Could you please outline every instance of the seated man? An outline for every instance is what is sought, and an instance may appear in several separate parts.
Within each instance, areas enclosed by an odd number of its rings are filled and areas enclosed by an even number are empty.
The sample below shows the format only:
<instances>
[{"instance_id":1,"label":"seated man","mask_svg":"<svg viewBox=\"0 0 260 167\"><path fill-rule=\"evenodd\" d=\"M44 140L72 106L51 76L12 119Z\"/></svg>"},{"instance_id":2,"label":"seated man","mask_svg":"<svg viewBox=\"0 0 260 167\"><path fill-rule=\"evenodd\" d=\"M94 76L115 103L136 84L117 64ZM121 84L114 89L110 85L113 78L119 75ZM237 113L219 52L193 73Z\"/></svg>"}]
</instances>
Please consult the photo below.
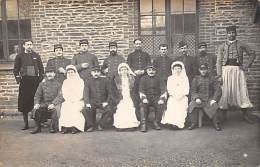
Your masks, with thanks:
<instances>
[{"instance_id":1,"label":"seated man","mask_svg":"<svg viewBox=\"0 0 260 167\"><path fill-rule=\"evenodd\" d=\"M140 97L141 101L140 106L140 116L141 120L140 129L141 132L146 132L147 130L147 124L146 120L149 113L149 108L150 106L154 107L155 111L155 118L153 121L153 125L156 130L160 130L160 128L159 124L161 120L162 116L162 111L167 97L165 84L164 83L156 74L156 68L152 65L148 65L146 69L147 75L143 76L140 81L139 90Z\"/></svg>"},{"instance_id":2,"label":"seated man","mask_svg":"<svg viewBox=\"0 0 260 167\"><path fill-rule=\"evenodd\" d=\"M85 83L84 94L84 99L86 106L86 113L87 125L88 127L87 132L92 132L94 129L96 122L96 114L102 115L100 119L97 123L97 130L102 131L106 122L107 122L109 118L113 116L113 113L108 103L110 87L109 89L109 83L107 79L108 78L101 77L101 70L99 66L97 66L92 68L91 73L92 77L88 80L87 79Z\"/></svg>"},{"instance_id":3,"label":"seated man","mask_svg":"<svg viewBox=\"0 0 260 167\"><path fill-rule=\"evenodd\" d=\"M51 68L50 68L46 70L46 79L41 82L38 87L34 97L34 103L33 116L36 124L36 128L31 133L31 134L35 134L39 132L41 132L41 123L47 119L51 117L50 133L54 133L57 131L58 127L58 117L56 109L53 103L54 100L57 96L61 88L61 84L56 80L54 79L55 77L55 69Z\"/></svg>"},{"instance_id":4,"label":"seated man","mask_svg":"<svg viewBox=\"0 0 260 167\"><path fill-rule=\"evenodd\" d=\"M198 121L198 116L199 112L203 112L211 119L212 119L214 127L217 131L221 131L222 130L219 124L218 115L218 102L222 95L221 90L220 83L213 77L215 76L210 76L208 73L208 65L204 63L200 65L199 69L200 75L197 76L193 79L191 87L191 102L189 105L189 109L191 122L191 126L187 128L191 130L197 127Z\"/></svg>"}]
</instances>

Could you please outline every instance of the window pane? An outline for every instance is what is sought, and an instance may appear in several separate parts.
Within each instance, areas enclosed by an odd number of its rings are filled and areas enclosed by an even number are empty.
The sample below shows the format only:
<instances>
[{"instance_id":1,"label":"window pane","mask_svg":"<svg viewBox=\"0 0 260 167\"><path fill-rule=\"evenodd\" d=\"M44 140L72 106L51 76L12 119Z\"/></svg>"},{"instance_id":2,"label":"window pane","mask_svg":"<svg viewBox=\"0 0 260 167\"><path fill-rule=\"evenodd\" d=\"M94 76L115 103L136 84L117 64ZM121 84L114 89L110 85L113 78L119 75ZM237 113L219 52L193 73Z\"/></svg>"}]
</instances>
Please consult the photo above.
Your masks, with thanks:
<instances>
[{"instance_id":1,"label":"window pane","mask_svg":"<svg viewBox=\"0 0 260 167\"><path fill-rule=\"evenodd\" d=\"M17 0L7 0L6 3L7 16L8 20L13 20L18 18L18 11L17 4Z\"/></svg>"},{"instance_id":2,"label":"window pane","mask_svg":"<svg viewBox=\"0 0 260 167\"><path fill-rule=\"evenodd\" d=\"M156 34L160 34L161 35L165 34L165 16L155 16L154 23L155 21L156 33Z\"/></svg>"},{"instance_id":3,"label":"window pane","mask_svg":"<svg viewBox=\"0 0 260 167\"><path fill-rule=\"evenodd\" d=\"M196 11L196 0L184 0L184 13L195 13Z\"/></svg>"},{"instance_id":4,"label":"window pane","mask_svg":"<svg viewBox=\"0 0 260 167\"><path fill-rule=\"evenodd\" d=\"M170 27L173 27L172 32L174 34L182 34L183 32L183 15L181 14L174 14L176 15L171 15L171 20L172 26Z\"/></svg>"},{"instance_id":5,"label":"window pane","mask_svg":"<svg viewBox=\"0 0 260 167\"><path fill-rule=\"evenodd\" d=\"M20 38L23 39L30 39L31 37L31 20L29 19L24 19L26 20L21 20L19 21L20 25Z\"/></svg>"},{"instance_id":6,"label":"window pane","mask_svg":"<svg viewBox=\"0 0 260 167\"><path fill-rule=\"evenodd\" d=\"M18 21L16 20L9 20L7 21L8 33L8 39L17 39L19 38L18 31Z\"/></svg>"},{"instance_id":7,"label":"window pane","mask_svg":"<svg viewBox=\"0 0 260 167\"><path fill-rule=\"evenodd\" d=\"M152 33L152 16L141 16L141 34L144 35L151 35Z\"/></svg>"},{"instance_id":8,"label":"window pane","mask_svg":"<svg viewBox=\"0 0 260 167\"><path fill-rule=\"evenodd\" d=\"M4 57L3 44L2 40L1 42L0 40L0 59L3 59Z\"/></svg>"},{"instance_id":9,"label":"window pane","mask_svg":"<svg viewBox=\"0 0 260 167\"><path fill-rule=\"evenodd\" d=\"M183 0L171 0L171 13L174 14L178 14L183 13Z\"/></svg>"},{"instance_id":10,"label":"window pane","mask_svg":"<svg viewBox=\"0 0 260 167\"><path fill-rule=\"evenodd\" d=\"M17 55L19 52L19 47L18 40L10 40L8 41L9 53L9 60L14 60Z\"/></svg>"},{"instance_id":11,"label":"window pane","mask_svg":"<svg viewBox=\"0 0 260 167\"><path fill-rule=\"evenodd\" d=\"M153 0L154 5L153 3L154 12L157 14L165 14L165 0Z\"/></svg>"},{"instance_id":12,"label":"window pane","mask_svg":"<svg viewBox=\"0 0 260 167\"><path fill-rule=\"evenodd\" d=\"M31 2L31 0L19 0L19 17L20 19L29 18L30 16Z\"/></svg>"},{"instance_id":13,"label":"window pane","mask_svg":"<svg viewBox=\"0 0 260 167\"><path fill-rule=\"evenodd\" d=\"M140 11L141 15L150 14L152 14L152 1L150 0L140 0Z\"/></svg>"},{"instance_id":14,"label":"window pane","mask_svg":"<svg viewBox=\"0 0 260 167\"><path fill-rule=\"evenodd\" d=\"M195 33L196 29L196 15L194 14L184 14L184 32L187 33Z\"/></svg>"}]
</instances>

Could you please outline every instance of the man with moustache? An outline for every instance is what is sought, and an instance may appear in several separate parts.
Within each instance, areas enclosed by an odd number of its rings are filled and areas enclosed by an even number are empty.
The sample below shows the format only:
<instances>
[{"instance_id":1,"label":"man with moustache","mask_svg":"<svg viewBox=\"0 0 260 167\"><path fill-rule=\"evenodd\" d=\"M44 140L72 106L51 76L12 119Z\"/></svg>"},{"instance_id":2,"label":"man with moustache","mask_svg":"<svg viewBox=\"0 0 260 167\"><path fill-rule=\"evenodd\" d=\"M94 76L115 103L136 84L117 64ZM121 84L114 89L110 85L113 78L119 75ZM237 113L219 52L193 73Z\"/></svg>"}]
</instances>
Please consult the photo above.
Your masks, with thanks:
<instances>
[{"instance_id":1,"label":"man with moustache","mask_svg":"<svg viewBox=\"0 0 260 167\"><path fill-rule=\"evenodd\" d=\"M50 133L54 133L58 131L58 118L57 111L55 105L54 100L57 96L61 88L61 83L57 80L55 78L56 69L54 68L47 68L45 74L46 72L46 79L40 83L35 94L34 99L34 111L33 115L35 122L36 126L35 130L32 131L31 134L35 134L41 132L41 123L49 118L51 118L51 122L50 129L49 128Z\"/></svg>"},{"instance_id":2,"label":"man with moustache","mask_svg":"<svg viewBox=\"0 0 260 167\"><path fill-rule=\"evenodd\" d=\"M46 70L51 69L55 69L55 74L56 72L55 79L62 84L66 77L65 75L66 73L66 69L65 71L66 66L70 64L71 62L71 60L64 57L63 54L63 48L61 44L55 44L54 46L54 50L55 58L49 59L46 66Z\"/></svg>"},{"instance_id":3,"label":"man with moustache","mask_svg":"<svg viewBox=\"0 0 260 167\"><path fill-rule=\"evenodd\" d=\"M80 76L83 80L86 80L91 78L91 68L99 65L97 57L93 54L88 51L89 47L89 43L87 39L83 39L79 41L80 51L78 54L74 55L74 56L72 59L71 64L75 66L76 67L78 72Z\"/></svg>"},{"instance_id":4,"label":"man with moustache","mask_svg":"<svg viewBox=\"0 0 260 167\"><path fill-rule=\"evenodd\" d=\"M222 96L219 103L220 107L223 111L225 121L227 114L227 110L231 107L235 107L239 108L242 112L243 118L247 123L252 124L254 123L250 113L249 109L253 107L252 103L250 101L248 94L246 79L245 72L247 72L249 67L252 65L255 59L256 55L254 51L250 49L250 47L244 43L241 42L236 39L237 34L236 30L236 26L227 26L226 29L227 37L227 41L222 44L218 47L217 58L217 74L219 78L222 78L223 85L222 88ZM245 55L249 56L248 61L244 61Z\"/></svg>"},{"instance_id":5,"label":"man with moustache","mask_svg":"<svg viewBox=\"0 0 260 167\"><path fill-rule=\"evenodd\" d=\"M198 54L195 58L198 65L199 66L202 64L207 64L208 66L208 71L209 75L217 76L216 75L216 56L213 55L207 52L207 46L206 42L200 42L198 45Z\"/></svg>"},{"instance_id":6,"label":"man with moustache","mask_svg":"<svg viewBox=\"0 0 260 167\"><path fill-rule=\"evenodd\" d=\"M110 55L104 60L102 68L103 73L109 78L109 80L113 79L114 76L118 74L118 65L126 61L125 60L121 55L118 55L117 50L118 49L117 44L116 42L110 42L109 45L109 49Z\"/></svg>"},{"instance_id":7,"label":"man with moustache","mask_svg":"<svg viewBox=\"0 0 260 167\"><path fill-rule=\"evenodd\" d=\"M150 57L150 55L142 50L142 40L139 38L138 38L134 40L134 43L135 51L129 54L127 60L127 62L132 71L136 74L135 78L134 89L134 99L133 99L136 111L136 115L138 120L140 120L139 107L140 100L139 95L139 83L141 78L144 74L145 73L145 69L151 60Z\"/></svg>"},{"instance_id":8,"label":"man with moustache","mask_svg":"<svg viewBox=\"0 0 260 167\"><path fill-rule=\"evenodd\" d=\"M33 109L34 103L34 96L38 86L42 79L43 79L44 69L41 58L37 53L32 50L33 46L33 44L32 40L25 40L23 43L24 51L16 56L14 66L13 72L17 83L19 84L18 106L18 111L23 113L23 117L25 126L21 130L25 130L29 129L28 120L28 113Z\"/></svg>"}]
</instances>

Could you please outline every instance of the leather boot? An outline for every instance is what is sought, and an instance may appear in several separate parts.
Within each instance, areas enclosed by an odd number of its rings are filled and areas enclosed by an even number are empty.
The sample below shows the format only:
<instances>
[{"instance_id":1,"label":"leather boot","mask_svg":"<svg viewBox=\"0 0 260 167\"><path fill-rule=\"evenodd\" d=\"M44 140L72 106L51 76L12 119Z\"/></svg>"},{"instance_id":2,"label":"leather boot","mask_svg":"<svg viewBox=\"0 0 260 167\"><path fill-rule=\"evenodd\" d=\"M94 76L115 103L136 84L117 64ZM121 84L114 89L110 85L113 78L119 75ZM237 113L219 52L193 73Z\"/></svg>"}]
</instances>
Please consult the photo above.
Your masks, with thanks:
<instances>
[{"instance_id":1,"label":"leather boot","mask_svg":"<svg viewBox=\"0 0 260 167\"><path fill-rule=\"evenodd\" d=\"M214 127L216 131L222 131L222 129L219 123L213 123Z\"/></svg>"},{"instance_id":2,"label":"leather boot","mask_svg":"<svg viewBox=\"0 0 260 167\"><path fill-rule=\"evenodd\" d=\"M25 130L29 129L28 120L28 113L23 113L23 118L25 126L20 130Z\"/></svg>"},{"instance_id":3,"label":"leather boot","mask_svg":"<svg viewBox=\"0 0 260 167\"><path fill-rule=\"evenodd\" d=\"M193 123L188 127L188 130L192 130L198 127L197 126L197 125Z\"/></svg>"},{"instance_id":4,"label":"leather boot","mask_svg":"<svg viewBox=\"0 0 260 167\"><path fill-rule=\"evenodd\" d=\"M161 112L160 111L156 111L155 114L155 120L153 121L153 125L156 130L160 130L161 129L159 125L159 123L161 119Z\"/></svg>"},{"instance_id":5,"label":"leather boot","mask_svg":"<svg viewBox=\"0 0 260 167\"><path fill-rule=\"evenodd\" d=\"M141 132L147 132L146 117L145 111L143 107L140 107L140 116L141 120L140 129Z\"/></svg>"},{"instance_id":6,"label":"leather boot","mask_svg":"<svg viewBox=\"0 0 260 167\"><path fill-rule=\"evenodd\" d=\"M41 132L41 127L40 122L36 121L35 120L36 128L34 130L29 133L34 134Z\"/></svg>"},{"instance_id":7,"label":"leather boot","mask_svg":"<svg viewBox=\"0 0 260 167\"><path fill-rule=\"evenodd\" d=\"M56 133L56 131L55 122L52 120L51 120L49 132L52 133Z\"/></svg>"}]
</instances>

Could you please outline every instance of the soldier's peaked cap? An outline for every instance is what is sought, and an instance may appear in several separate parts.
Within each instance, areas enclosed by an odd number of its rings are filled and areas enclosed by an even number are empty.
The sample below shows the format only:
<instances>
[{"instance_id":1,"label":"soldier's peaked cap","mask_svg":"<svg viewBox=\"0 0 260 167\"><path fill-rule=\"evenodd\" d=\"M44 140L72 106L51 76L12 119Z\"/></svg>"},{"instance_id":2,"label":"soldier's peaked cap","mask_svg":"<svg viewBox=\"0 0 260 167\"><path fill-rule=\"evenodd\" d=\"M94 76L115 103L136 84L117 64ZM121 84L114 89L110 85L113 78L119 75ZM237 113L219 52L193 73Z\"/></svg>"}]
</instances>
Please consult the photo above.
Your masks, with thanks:
<instances>
[{"instance_id":1,"label":"soldier's peaked cap","mask_svg":"<svg viewBox=\"0 0 260 167\"><path fill-rule=\"evenodd\" d=\"M89 44L88 40L87 39L83 39L79 41L79 45L84 44Z\"/></svg>"},{"instance_id":2,"label":"soldier's peaked cap","mask_svg":"<svg viewBox=\"0 0 260 167\"><path fill-rule=\"evenodd\" d=\"M59 48L63 49L62 44L55 44L54 47L54 51Z\"/></svg>"}]
</instances>

